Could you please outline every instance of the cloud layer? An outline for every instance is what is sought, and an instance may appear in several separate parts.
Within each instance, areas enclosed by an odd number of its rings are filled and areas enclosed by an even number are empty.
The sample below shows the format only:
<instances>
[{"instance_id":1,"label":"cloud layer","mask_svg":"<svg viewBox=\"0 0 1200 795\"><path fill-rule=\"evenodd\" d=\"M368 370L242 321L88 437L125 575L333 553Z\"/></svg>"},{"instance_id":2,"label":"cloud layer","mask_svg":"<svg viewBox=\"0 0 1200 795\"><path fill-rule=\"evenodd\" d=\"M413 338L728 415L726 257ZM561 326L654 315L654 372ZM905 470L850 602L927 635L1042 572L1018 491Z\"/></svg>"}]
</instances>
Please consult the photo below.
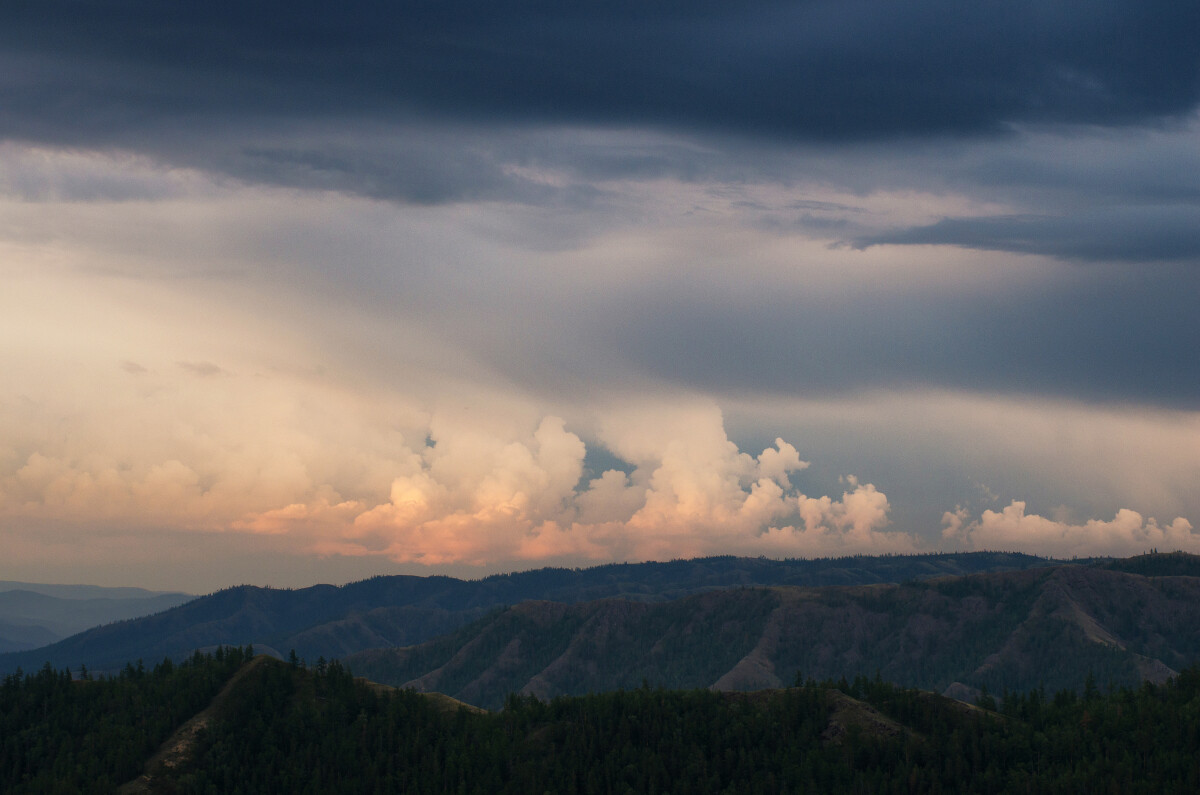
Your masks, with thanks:
<instances>
[{"instance_id":1,"label":"cloud layer","mask_svg":"<svg viewBox=\"0 0 1200 795\"><path fill-rule=\"evenodd\" d=\"M270 561L281 583L400 570L478 573L518 565L717 553L789 555L1003 545L1071 555L1191 544L1200 475L1200 313L1200 187L1200 8L1172 2L891 2L613 3L353 2L335 7L51 0L0 7L0 485L0 533L13 579L89 579L99 565L121 580L123 560L143 576L194 576L199 590Z\"/></svg>"},{"instance_id":2,"label":"cloud layer","mask_svg":"<svg viewBox=\"0 0 1200 795\"><path fill-rule=\"evenodd\" d=\"M264 428L233 440L224 424L210 432L179 428L167 449L183 457L154 462L137 442L91 439L59 444L53 454L6 449L0 485L0 514L7 523L123 526L127 529L173 527L193 532L286 536L289 546L320 555L375 556L398 563L457 564L493 569L531 561L600 561L722 554L804 555L915 549L912 535L887 531L889 503L882 491L847 476L841 498L807 496L794 486L790 477L808 466L792 445L780 439L755 457L740 451L727 437L719 410L700 403L688 409L649 406L605 416L599 440L628 467L586 474L586 444L557 417L544 417L532 431L509 438L492 423L432 416L422 445L395 437L371 468L347 469L349 461L367 451L342 449L312 426L307 436L287 438L297 427ZM48 447L48 441L26 431L26 443ZM391 479L384 495L379 494L380 476Z\"/></svg>"},{"instance_id":3,"label":"cloud layer","mask_svg":"<svg viewBox=\"0 0 1200 795\"><path fill-rule=\"evenodd\" d=\"M123 136L150 124L225 117L391 116L421 112L475 120L520 117L545 122L648 124L759 132L793 138L870 138L900 134L993 132L1019 122L1130 123L1188 112L1200 95L1200 50L1191 34L1200 24L1200 13L1190 5L1156 0L1111 0L1084 13L1068 2L990 2L963 4L934 0L900 6L880 0L842 2L664 3L601 2L500 4L470 0L440 4L351 2L337 9L281 7L268 1L240 5L182 2L167 7L145 0L110 5L51 0L36 6L8 5L0 18L4 53L22 59L24 70L10 74L2 122L6 135L62 138Z\"/></svg>"}]
</instances>

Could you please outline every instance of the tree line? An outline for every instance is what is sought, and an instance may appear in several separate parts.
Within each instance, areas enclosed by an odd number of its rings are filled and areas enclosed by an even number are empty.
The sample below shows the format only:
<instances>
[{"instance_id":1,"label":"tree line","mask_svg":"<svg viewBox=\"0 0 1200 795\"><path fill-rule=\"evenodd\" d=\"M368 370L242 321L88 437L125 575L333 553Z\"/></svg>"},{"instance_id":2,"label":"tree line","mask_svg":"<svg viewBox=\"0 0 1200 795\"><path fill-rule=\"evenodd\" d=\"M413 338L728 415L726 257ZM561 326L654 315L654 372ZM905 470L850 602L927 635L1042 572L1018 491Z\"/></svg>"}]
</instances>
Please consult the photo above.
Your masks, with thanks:
<instances>
[{"instance_id":1,"label":"tree line","mask_svg":"<svg viewBox=\"0 0 1200 795\"><path fill-rule=\"evenodd\" d=\"M1200 667L1189 668L1163 685L1098 687L1093 677L1075 690L983 693L976 707L874 678L798 681L788 689L747 693L641 688L548 700L513 694L492 714L473 711L409 690L390 690L354 677L341 663L322 660L309 667L293 656L290 662L270 661L245 671L222 701L217 720L200 733L190 761L156 777L160 791L199 793L525 793L1050 792L1200 792ZM182 664L132 665L114 676L92 679L50 669L7 677L0 687L0 790L7 792L96 792L133 778L173 728L207 705L226 680L250 659L251 650L225 649L213 655L196 655Z\"/></svg>"}]
</instances>

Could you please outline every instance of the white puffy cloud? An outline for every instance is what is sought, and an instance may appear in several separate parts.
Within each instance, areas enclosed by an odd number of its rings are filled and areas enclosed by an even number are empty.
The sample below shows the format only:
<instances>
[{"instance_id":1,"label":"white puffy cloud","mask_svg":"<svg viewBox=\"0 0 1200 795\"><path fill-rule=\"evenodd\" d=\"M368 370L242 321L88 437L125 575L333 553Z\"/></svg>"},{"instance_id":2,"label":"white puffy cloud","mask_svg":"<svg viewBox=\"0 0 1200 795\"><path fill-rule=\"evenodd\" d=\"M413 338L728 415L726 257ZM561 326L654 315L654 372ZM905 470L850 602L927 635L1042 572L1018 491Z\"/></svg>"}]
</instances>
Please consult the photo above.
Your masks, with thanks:
<instances>
[{"instance_id":1,"label":"white puffy cloud","mask_svg":"<svg viewBox=\"0 0 1200 795\"><path fill-rule=\"evenodd\" d=\"M863 467L886 490L895 507L894 525L926 535L932 546L938 544L936 534L945 507L960 504L977 518L984 509L998 510L1018 498L1051 518L1080 523L1091 517L1113 517L1121 507L1160 519L1181 516L1196 524L1200 509L1200 412L1180 410L1151 410L1139 405L1093 405L1070 400L917 389L815 399L799 398L725 405L732 434L766 426L788 438L803 439L805 453L826 467ZM1070 505L1073 513L1065 516L1051 506Z\"/></svg>"},{"instance_id":2,"label":"white puffy cloud","mask_svg":"<svg viewBox=\"0 0 1200 795\"><path fill-rule=\"evenodd\" d=\"M594 551L585 542L561 531L573 518L572 497L583 470L584 443L566 428L562 419L547 416L527 438L509 439L473 428L464 428L435 418L430 432L431 444L422 450L415 470L394 479L389 500L359 513L343 530L340 538L323 538L318 544L319 550L349 554L380 553L401 562L486 564L499 559L535 558Z\"/></svg>"},{"instance_id":3,"label":"white puffy cloud","mask_svg":"<svg viewBox=\"0 0 1200 795\"><path fill-rule=\"evenodd\" d=\"M1161 525L1153 518L1146 518L1134 510L1122 509L1109 521L1093 519L1078 525L1034 514L1026 514L1026 502L1015 500L1000 511L986 510L974 522L962 507L943 515L943 537L976 549L1014 550L1054 557L1087 556L1111 556L1120 557L1144 553L1149 550L1200 552L1200 537L1187 519L1178 516L1170 524Z\"/></svg>"}]
</instances>

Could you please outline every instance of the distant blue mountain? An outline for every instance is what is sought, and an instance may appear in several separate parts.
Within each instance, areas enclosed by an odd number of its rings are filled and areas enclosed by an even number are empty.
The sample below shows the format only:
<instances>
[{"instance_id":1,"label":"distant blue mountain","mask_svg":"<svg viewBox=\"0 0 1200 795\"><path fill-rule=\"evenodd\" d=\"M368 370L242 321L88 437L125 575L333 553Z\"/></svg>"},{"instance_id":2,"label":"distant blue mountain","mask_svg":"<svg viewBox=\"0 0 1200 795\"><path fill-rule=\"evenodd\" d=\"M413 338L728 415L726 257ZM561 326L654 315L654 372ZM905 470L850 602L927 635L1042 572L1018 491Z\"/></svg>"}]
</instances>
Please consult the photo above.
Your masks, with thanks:
<instances>
[{"instance_id":1,"label":"distant blue mountain","mask_svg":"<svg viewBox=\"0 0 1200 795\"><path fill-rule=\"evenodd\" d=\"M47 584L16 581L0 580L0 592L22 590L54 597L73 600L103 598L118 600L131 599L145 599L163 596L184 597L191 598L195 595L174 591L155 591L134 587L116 587L74 584Z\"/></svg>"},{"instance_id":2,"label":"distant blue mountain","mask_svg":"<svg viewBox=\"0 0 1200 795\"><path fill-rule=\"evenodd\" d=\"M0 653L20 651L41 647L59 640L60 636L41 626L0 622Z\"/></svg>"},{"instance_id":3,"label":"distant blue mountain","mask_svg":"<svg viewBox=\"0 0 1200 795\"><path fill-rule=\"evenodd\" d=\"M42 647L90 628L159 612L179 605L196 597L183 593L155 592L137 588L106 588L98 586L60 585L0 581L0 652L13 652Z\"/></svg>"}]
</instances>

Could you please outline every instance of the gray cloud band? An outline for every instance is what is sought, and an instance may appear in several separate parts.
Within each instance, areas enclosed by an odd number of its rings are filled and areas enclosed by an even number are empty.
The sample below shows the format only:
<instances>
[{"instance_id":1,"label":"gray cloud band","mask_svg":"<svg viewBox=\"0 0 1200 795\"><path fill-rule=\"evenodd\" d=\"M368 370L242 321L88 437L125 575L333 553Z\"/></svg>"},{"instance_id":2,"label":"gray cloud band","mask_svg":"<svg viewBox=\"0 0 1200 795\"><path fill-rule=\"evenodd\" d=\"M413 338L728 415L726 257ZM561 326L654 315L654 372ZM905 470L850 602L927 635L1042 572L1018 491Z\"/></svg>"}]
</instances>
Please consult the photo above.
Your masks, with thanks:
<instances>
[{"instance_id":1,"label":"gray cloud band","mask_svg":"<svg viewBox=\"0 0 1200 795\"><path fill-rule=\"evenodd\" d=\"M1200 5L1162 0L1113 0L1086 4L1024 0L969 3L933 0L902 4L873 0L852 5L826 0L791 2L484 2L350 2L332 12L324 5L135 0L118 3L43 0L6 3L0 11L0 57L5 62L0 135L91 143L120 139L157 127L219 124L227 118L390 119L416 112L472 121L648 124L686 130L739 132L791 139L835 141L997 132L1014 123L1128 124L1188 113L1200 95Z\"/></svg>"},{"instance_id":2,"label":"gray cloud band","mask_svg":"<svg viewBox=\"0 0 1200 795\"><path fill-rule=\"evenodd\" d=\"M1089 262L1200 262L1200 205L1108 208L1103 210L1086 210L1065 216L1010 216L944 219L933 224L859 238L854 244L861 248L877 245L951 245L974 249L1004 251L1022 254L1042 254L1065 259Z\"/></svg>"}]
</instances>

